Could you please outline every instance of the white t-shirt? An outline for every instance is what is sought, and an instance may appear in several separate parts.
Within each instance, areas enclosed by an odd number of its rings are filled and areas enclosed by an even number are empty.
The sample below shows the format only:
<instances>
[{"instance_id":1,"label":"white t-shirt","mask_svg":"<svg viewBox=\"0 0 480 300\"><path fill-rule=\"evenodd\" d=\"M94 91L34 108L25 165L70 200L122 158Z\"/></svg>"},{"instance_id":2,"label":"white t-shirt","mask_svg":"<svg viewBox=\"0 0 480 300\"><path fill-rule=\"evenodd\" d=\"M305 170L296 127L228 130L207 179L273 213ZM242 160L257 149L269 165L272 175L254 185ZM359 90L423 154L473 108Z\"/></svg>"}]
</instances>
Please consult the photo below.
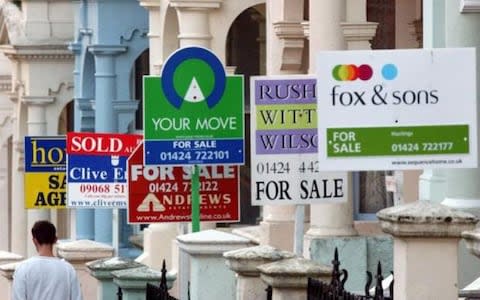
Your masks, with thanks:
<instances>
[{"instance_id":1,"label":"white t-shirt","mask_svg":"<svg viewBox=\"0 0 480 300\"><path fill-rule=\"evenodd\" d=\"M82 300L80 285L73 267L67 262L56 257L36 256L28 259L18 265L14 273L12 299L15 300Z\"/></svg>"}]
</instances>

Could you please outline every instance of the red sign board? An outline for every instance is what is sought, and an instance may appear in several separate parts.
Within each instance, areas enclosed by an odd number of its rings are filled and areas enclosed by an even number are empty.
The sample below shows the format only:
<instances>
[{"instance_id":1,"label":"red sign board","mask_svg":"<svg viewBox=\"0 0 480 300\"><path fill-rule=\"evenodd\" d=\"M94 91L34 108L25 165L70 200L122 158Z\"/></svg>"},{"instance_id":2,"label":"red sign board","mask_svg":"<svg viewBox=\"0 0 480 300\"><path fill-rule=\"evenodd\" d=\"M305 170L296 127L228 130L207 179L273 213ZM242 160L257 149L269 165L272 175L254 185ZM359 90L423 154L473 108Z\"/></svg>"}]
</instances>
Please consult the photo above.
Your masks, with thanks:
<instances>
[{"instance_id":1,"label":"red sign board","mask_svg":"<svg viewBox=\"0 0 480 300\"><path fill-rule=\"evenodd\" d=\"M138 144L142 141L143 137L142 135L108 133L92 133L68 132L67 137L66 146L68 154L95 155L106 156L114 155L123 156L129 156Z\"/></svg>"},{"instance_id":2,"label":"red sign board","mask_svg":"<svg viewBox=\"0 0 480 300\"><path fill-rule=\"evenodd\" d=\"M184 167L143 165L143 144L139 144L127 161L128 183L128 223L191 222L191 188L192 166L182 166ZM200 221L215 222L239 222L239 166L227 165L213 165L211 166L199 166L200 186Z\"/></svg>"}]
</instances>

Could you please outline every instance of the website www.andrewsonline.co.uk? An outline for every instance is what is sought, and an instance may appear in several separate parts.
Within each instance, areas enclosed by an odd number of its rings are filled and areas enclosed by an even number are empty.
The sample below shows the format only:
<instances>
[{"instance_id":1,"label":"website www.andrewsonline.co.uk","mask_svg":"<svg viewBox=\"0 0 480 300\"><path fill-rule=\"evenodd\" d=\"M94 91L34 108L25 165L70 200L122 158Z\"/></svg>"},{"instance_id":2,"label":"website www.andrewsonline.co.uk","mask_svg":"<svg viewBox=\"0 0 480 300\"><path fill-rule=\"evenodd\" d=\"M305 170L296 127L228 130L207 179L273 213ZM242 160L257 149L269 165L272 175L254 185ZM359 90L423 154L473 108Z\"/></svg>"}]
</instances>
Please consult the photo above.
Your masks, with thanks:
<instances>
[{"instance_id":1,"label":"website www.andrewsonline.co.uk","mask_svg":"<svg viewBox=\"0 0 480 300\"><path fill-rule=\"evenodd\" d=\"M391 162L393 166L406 165L419 166L440 165L454 165L463 163L461 158L458 159L451 159L447 160L443 159L444 160L440 159L418 160L401 160L393 161Z\"/></svg>"}]
</instances>

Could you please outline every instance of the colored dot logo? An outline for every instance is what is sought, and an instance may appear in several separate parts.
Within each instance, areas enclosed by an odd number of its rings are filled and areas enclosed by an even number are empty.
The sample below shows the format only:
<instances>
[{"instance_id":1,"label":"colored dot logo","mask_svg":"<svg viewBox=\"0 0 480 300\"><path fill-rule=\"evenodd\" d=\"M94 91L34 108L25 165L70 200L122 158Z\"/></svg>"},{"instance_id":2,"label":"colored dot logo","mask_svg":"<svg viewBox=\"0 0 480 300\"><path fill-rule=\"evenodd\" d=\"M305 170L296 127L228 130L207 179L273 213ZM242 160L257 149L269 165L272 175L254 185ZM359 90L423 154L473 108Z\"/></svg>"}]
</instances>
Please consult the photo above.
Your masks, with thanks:
<instances>
[{"instance_id":1,"label":"colored dot logo","mask_svg":"<svg viewBox=\"0 0 480 300\"><path fill-rule=\"evenodd\" d=\"M383 66L381 72L384 79L388 80L392 80L396 78L398 74L398 70L396 66L392 64L387 64Z\"/></svg>"},{"instance_id":2,"label":"colored dot logo","mask_svg":"<svg viewBox=\"0 0 480 300\"><path fill-rule=\"evenodd\" d=\"M338 81L353 81L359 79L365 81L370 79L373 75L373 71L370 65L364 64L358 66L351 64L346 65L337 65L333 68L332 73L333 78Z\"/></svg>"}]
</instances>

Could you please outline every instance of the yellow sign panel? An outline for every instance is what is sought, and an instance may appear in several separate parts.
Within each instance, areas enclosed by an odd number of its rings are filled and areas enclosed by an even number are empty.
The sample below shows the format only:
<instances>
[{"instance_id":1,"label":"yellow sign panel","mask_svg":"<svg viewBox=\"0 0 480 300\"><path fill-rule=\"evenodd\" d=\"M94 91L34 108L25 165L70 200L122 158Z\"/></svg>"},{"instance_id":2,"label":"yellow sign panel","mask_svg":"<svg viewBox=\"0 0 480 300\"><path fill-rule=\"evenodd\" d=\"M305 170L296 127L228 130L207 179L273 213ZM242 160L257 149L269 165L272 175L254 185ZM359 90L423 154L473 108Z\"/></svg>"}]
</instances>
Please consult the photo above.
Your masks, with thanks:
<instances>
[{"instance_id":1,"label":"yellow sign panel","mask_svg":"<svg viewBox=\"0 0 480 300\"><path fill-rule=\"evenodd\" d=\"M65 172L56 173L52 172L53 173L25 173L25 208L29 209L48 208L66 208L66 176Z\"/></svg>"}]
</instances>

